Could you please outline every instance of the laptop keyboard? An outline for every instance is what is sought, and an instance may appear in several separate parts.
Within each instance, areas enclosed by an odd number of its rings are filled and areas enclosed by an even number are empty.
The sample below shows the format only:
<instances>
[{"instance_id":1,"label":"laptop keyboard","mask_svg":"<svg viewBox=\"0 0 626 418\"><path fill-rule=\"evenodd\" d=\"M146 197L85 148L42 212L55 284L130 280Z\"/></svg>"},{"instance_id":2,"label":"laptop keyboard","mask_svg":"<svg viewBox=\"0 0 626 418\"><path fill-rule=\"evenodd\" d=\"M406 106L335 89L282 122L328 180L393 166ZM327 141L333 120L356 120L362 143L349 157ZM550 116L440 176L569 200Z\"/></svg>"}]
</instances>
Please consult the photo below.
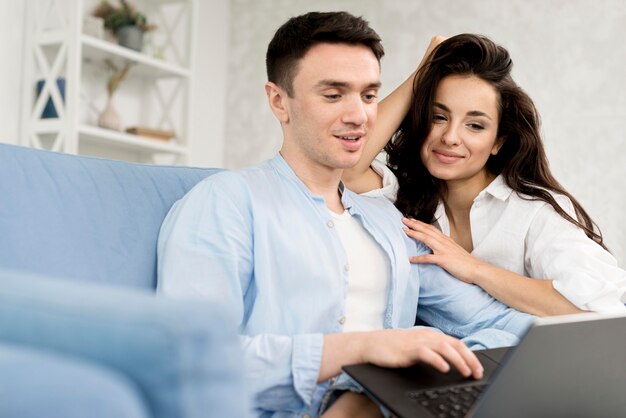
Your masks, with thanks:
<instances>
[{"instance_id":1,"label":"laptop keyboard","mask_svg":"<svg viewBox=\"0 0 626 418\"><path fill-rule=\"evenodd\" d=\"M435 417L442 418L460 418L465 416L484 388L486 387L487 383L477 383L470 385L446 387L442 388L411 392L407 393L409 397L423 407L433 413Z\"/></svg>"}]
</instances>

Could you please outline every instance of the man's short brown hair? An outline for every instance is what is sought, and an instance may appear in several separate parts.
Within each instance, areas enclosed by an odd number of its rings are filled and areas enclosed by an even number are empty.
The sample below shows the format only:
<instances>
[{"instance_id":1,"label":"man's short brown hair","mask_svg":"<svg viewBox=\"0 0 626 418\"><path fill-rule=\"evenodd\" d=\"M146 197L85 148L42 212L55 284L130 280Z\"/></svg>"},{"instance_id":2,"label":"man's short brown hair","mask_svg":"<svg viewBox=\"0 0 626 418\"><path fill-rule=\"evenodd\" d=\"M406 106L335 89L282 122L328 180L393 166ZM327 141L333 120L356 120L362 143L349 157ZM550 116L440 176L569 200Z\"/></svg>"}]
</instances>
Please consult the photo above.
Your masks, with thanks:
<instances>
[{"instance_id":1,"label":"man's short brown hair","mask_svg":"<svg viewBox=\"0 0 626 418\"><path fill-rule=\"evenodd\" d=\"M313 46L320 43L343 43L355 45L364 45L370 48L379 62L384 54L384 50L379 36L363 18L354 16L346 12L311 12L306 14L291 18L278 29L268 46L266 57L266 64L268 80L283 88L289 96L293 97L293 82L298 66L298 62L308 51Z\"/></svg>"}]
</instances>

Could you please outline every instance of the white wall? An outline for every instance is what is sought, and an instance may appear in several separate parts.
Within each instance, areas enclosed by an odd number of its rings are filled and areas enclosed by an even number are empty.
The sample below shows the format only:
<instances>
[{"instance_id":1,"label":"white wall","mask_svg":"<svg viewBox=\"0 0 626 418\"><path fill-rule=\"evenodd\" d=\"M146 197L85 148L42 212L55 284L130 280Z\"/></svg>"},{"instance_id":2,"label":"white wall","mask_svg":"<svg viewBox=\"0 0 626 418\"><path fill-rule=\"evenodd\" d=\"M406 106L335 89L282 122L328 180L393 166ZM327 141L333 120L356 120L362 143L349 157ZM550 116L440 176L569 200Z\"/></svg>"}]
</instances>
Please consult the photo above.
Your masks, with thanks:
<instances>
[{"instance_id":1,"label":"white wall","mask_svg":"<svg viewBox=\"0 0 626 418\"><path fill-rule=\"evenodd\" d=\"M191 112L193 122L192 127L191 154L189 160L190 165L214 167L222 167L224 163L225 132L227 83L229 70L228 65L230 14L230 0L197 0L198 11L194 63L194 83L192 95L193 104Z\"/></svg>"},{"instance_id":2,"label":"white wall","mask_svg":"<svg viewBox=\"0 0 626 418\"><path fill-rule=\"evenodd\" d=\"M18 137L20 108L21 104L20 97L20 77L22 56L21 47L22 32L23 4L22 0L0 0L0 57L3 57L3 65L0 65L0 142L5 143L18 144Z\"/></svg>"},{"instance_id":3,"label":"white wall","mask_svg":"<svg viewBox=\"0 0 626 418\"><path fill-rule=\"evenodd\" d=\"M462 2L454 0L317 0L312 7L308 0L231 0L231 47L227 102L225 165L230 168L250 165L273 155L279 147L281 138L280 128L268 109L263 88L266 79L264 61L265 49L274 31L290 16L313 10L346 10L365 17L383 38L387 54L383 60L383 94L402 81L416 65L433 33L449 35L464 32L484 33L508 48L515 63L514 76L533 98L542 116L546 147L553 171L566 188L574 194L600 226L608 244L622 265L626 266L626 194L620 184L626 176L626 74L626 3L621 0L507 0L469 0Z\"/></svg>"}]
</instances>

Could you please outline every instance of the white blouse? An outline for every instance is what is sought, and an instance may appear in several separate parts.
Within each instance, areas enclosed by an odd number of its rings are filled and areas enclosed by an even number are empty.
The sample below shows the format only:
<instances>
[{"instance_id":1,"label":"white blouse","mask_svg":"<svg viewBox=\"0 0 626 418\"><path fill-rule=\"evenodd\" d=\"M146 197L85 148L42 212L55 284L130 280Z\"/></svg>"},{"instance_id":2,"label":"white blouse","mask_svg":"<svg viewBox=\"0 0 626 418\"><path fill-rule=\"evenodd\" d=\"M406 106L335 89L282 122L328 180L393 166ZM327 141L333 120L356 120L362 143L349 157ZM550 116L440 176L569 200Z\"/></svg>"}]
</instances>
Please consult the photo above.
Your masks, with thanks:
<instances>
[{"instance_id":1,"label":"white blouse","mask_svg":"<svg viewBox=\"0 0 626 418\"><path fill-rule=\"evenodd\" d=\"M506 184L502 176L498 176L494 181L478 194L470 210L470 218L473 247L472 256L526 277L552 279L554 288L580 309L601 312L626 311L626 271L618 267L616 259L607 251L585 235L584 231L564 219L545 201L524 200ZM383 179L383 187L367 193L365 195L382 195L395 202L399 183L389 168L382 161L375 160L371 166ZM434 223L445 235L450 235L449 222L441 201L436 210ZM555 194L556 200L566 212L575 217L574 207L567 197Z\"/></svg>"}]
</instances>

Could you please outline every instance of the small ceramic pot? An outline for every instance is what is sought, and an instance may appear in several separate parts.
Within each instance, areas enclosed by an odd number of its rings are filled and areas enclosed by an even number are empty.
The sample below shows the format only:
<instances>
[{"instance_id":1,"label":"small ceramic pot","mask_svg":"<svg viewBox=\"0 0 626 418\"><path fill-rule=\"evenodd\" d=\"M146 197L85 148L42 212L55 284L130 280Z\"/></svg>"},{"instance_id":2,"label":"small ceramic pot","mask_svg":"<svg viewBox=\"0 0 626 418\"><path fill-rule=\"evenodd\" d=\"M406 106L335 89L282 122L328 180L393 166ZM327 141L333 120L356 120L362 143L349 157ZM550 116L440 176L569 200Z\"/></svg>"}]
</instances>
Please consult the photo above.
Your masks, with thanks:
<instances>
[{"instance_id":1,"label":"small ceramic pot","mask_svg":"<svg viewBox=\"0 0 626 418\"><path fill-rule=\"evenodd\" d=\"M141 51L143 46L143 39L144 31L140 28L136 26L123 26L116 31L116 35L118 40L118 45L126 47L132 49L136 51Z\"/></svg>"}]
</instances>

